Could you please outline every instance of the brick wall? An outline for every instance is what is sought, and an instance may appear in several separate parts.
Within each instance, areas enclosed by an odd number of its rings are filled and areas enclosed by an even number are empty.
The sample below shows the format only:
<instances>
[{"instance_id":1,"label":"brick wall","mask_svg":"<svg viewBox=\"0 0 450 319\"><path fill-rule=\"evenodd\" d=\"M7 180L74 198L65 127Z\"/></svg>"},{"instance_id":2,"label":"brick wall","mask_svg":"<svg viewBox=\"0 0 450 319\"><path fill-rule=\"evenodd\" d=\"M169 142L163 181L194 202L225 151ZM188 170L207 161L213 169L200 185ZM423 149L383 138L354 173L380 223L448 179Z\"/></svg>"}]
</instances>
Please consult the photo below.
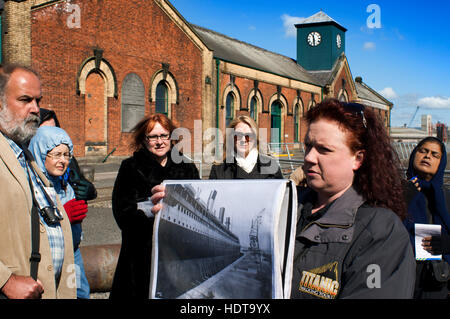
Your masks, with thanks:
<instances>
[{"instance_id":1,"label":"brick wall","mask_svg":"<svg viewBox=\"0 0 450 319\"><path fill-rule=\"evenodd\" d=\"M284 143L294 143L294 102L297 96L297 90L291 88L281 87L281 94L287 101L287 110L282 110L282 124L281 141ZM266 128L268 141L270 143L270 138L271 118L269 101L274 94L277 94L277 85L260 81L258 85L258 89L261 93L263 101L263 106L258 107L257 125L261 128ZM241 105L235 105L235 112L236 116L243 114L250 115L249 105L248 104L249 96L254 88L254 80L243 77L235 76L235 86L240 93ZM220 112L220 128L224 133L225 119L225 106L223 102L223 92L230 82L230 74L225 73L221 73L220 80L220 103L221 107ZM306 113L308 107L311 101L311 92L301 91L301 99ZM299 141L303 141L306 130L306 124L303 119L299 119ZM316 103L320 103L320 97L316 93L314 96Z\"/></svg>"},{"instance_id":2,"label":"brick wall","mask_svg":"<svg viewBox=\"0 0 450 319\"><path fill-rule=\"evenodd\" d=\"M31 2L27 1L18 3L13 1L8 1L4 3L4 10L2 16L2 47L3 61L6 63L15 63L22 64L27 66L31 66L30 34L31 30L30 15Z\"/></svg>"},{"instance_id":3,"label":"brick wall","mask_svg":"<svg viewBox=\"0 0 450 319\"><path fill-rule=\"evenodd\" d=\"M85 133L85 96L76 95L77 74L84 60L92 56L94 47L103 49L103 58L110 64L116 75L118 98L107 97L107 129L108 153L117 147L114 155L130 155L129 144L130 133L121 133L121 91L122 81L128 73L136 73L144 82L146 97L146 115L154 112L154 102L149 102L149 93L152 76L162 68L162 63L168 63L170 72L177 81L179 92L179 104L172 105L172 118L178 125L193 130L194 120L201 119L202 93L202 59L200 50L188 38L153 1L90 0L86 1L75 0L68 3L60 2L32 10L31 17L32 65L42 77L44 98L40 106L55 110L63 128L67 130L74 142L76 156L84 156L86 138ZM74 22L74 5L79 6L79 28Z\"/></svg>"}]
</instances>

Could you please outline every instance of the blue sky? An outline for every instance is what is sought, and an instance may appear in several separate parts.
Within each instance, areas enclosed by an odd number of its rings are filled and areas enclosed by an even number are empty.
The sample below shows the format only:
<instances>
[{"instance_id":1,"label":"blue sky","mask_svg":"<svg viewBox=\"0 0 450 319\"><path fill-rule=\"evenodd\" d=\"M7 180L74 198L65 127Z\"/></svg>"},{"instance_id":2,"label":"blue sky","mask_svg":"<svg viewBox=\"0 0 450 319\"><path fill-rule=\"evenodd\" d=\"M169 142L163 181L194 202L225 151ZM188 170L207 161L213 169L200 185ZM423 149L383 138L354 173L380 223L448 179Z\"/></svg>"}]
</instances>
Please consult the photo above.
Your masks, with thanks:
<instances>
[{"instance_id":1,"label":"blue sky","mask_svg":"<svg viewBox=\"0 0 450 319\"><path fill-rule=\"evenodd\" d=\"M238 0L223 1L215 0L170 0L187 21L277 53L296 59L296 35L294 25L299 19L308 17L322 10L347 29L346 36L346 52L353 78L361 75L364 82L394 103L391 126L399 126L409 124L417 106L421 106L411 126L420 126L420 119L422 114L431 114L433 123L440 122L450 125L450 21L450 1L444 0L416 1L355 0L347 1L323 0L319 1L287 0ZM380 11L368 10L370 4L376 4ZM379 20L374 20L376 12L379 12ZM381 25L370 25L379 21Z\"/></svg>"}]
</instances>

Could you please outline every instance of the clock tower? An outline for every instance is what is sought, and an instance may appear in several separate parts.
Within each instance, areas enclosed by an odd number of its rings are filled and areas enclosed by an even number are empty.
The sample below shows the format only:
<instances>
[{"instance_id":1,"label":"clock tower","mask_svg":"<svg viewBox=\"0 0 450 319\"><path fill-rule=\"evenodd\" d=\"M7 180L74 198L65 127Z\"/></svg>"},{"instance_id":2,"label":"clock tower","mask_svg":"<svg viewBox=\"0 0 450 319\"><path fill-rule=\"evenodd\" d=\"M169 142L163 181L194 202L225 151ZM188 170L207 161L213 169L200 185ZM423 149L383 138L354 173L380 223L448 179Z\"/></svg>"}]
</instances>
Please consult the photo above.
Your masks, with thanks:
<instances>
[{"instance_id":1,"label":"clock tower","mask_svg":"<svg viewBox=\"0 0 450 319\"><path fill-rule=\"evenodd\" d=\"M336 60L345 50L345 33L347 29L343 27L322 11L321 11L304 20L300 23L295 25L297 29L297 63L305 69L310 71L323 70L331 70Z\"/></svg>"}]
</instances>

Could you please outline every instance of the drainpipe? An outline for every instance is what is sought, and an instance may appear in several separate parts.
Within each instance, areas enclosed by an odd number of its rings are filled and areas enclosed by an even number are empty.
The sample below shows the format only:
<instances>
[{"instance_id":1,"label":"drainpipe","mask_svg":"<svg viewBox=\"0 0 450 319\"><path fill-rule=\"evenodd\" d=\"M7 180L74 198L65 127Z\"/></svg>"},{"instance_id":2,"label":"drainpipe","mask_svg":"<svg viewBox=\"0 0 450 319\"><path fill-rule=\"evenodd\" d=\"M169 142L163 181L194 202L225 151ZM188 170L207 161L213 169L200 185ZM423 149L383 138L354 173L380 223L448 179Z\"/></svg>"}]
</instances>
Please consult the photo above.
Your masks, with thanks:
<instances>
[{"instance_id":1,"label":"drainpipe","mask_svg":"<svg viewBox=\"0 0 450 319\"><path fill-rule=\"evenodd\" d=\"M219 114L220 104L219 98L220 86L219 88L220 82L220 76L219 72L220 64L220 60L217 58L215 58L216 62L216 153L219 149Z\"/></svg>"}]
</instances>

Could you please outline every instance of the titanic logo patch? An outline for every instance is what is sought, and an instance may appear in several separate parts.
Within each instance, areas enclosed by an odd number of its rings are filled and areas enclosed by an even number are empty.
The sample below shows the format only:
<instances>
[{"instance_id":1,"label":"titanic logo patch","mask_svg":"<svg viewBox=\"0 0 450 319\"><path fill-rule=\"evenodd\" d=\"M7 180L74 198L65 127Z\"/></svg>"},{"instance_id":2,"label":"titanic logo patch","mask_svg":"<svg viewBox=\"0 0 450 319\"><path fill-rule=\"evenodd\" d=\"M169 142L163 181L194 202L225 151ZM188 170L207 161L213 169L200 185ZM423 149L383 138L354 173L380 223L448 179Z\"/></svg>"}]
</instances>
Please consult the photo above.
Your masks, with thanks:
<instances>
[{"instance_id":1,"label":"titanic logo patch","mask_svg":"<svg viewBox=\"0 0 450 319\"><path fill-rule=\"evenodd\" d=\"M338 262L336 261L331 263L312 269L308 271L302 271L302 277L299 284L299 291L303 292L325 299L333 299L337 296L339 289L340 285L338 281Z\"/></svg>"}]
</instances>

